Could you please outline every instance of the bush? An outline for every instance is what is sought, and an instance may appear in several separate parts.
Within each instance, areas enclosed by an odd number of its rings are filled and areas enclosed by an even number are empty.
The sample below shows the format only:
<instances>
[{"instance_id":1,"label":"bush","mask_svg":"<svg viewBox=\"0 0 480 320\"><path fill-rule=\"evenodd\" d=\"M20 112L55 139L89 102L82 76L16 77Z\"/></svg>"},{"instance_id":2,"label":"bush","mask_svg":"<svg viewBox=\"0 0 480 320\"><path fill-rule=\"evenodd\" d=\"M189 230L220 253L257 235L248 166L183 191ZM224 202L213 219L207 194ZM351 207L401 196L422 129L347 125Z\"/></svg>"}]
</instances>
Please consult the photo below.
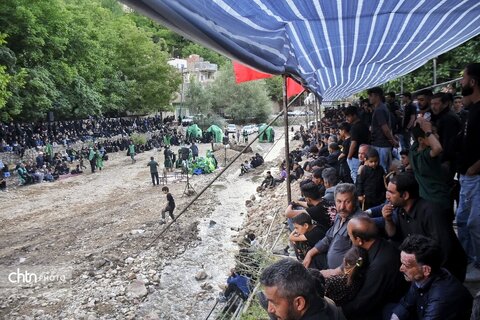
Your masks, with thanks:
<instances>
[{"instance_id":1,"label":"bush","mask_svg":"<svg viewBox=\"0 0 480 320\"><path fill-rule=\"evenodd\" d=\"M147 139L146 135L142 134L135 133L131 135L131 139L135 145L142 145L146 144L147 140Z\"/></svg>"}]
</instances>

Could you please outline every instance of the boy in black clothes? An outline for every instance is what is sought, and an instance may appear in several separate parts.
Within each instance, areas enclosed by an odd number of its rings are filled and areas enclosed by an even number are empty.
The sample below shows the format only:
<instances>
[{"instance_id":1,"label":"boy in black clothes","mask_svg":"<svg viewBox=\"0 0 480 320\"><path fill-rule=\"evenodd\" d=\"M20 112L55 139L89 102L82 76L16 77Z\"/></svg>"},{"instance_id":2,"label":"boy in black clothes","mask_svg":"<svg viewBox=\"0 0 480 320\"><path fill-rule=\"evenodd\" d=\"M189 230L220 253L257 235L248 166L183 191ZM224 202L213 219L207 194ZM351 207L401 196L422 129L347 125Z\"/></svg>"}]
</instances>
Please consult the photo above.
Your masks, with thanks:
<instances>
[{"instance_id":1,"label":"boy in black clothes","mask_svg":"<svg viewBox=\"0 0 480 320\"><path fill-rule=\"evenodd\" d=\"M169 188L165 186L165 187L162 188L162 191L165 195L166 193L167 202L168 202L166 206L162 211L162 217L161 224L164 224L165 222L165 213L168 212L173 221L175 218L173 214L173 212L175 208L175 202L173 197L169 192Z\"/></svg>"},{"instance_id":2,"label":"boy in black clothes","mask_svg":"<svg viewBox=\"0 0 480 320\"><path fill-rule=\"evenodd\" d=\"M385 200L385 194L386 190L385 188L383 167L379 166L379 154L374 148L370 148L366 155L366 160L357 180L357 190L359 195L358 199L362 204L362 209L367 209L382 204Z\"/></svg>"},{"instance_id":3,"label":"boy in black clothes","mask_svg":"<svg viewBox=\"0 0 480 320\"><path fill-rule=\"evenodd\" d=\"M307 252L314 247L316 243L323 239L325 235L325 230L322 228L312 224L312 220L309 214L304 212L292 218L294 229L289 236L289 240L293 242L296 256L299 261L303 261ZM322 260L323 259L322 255L318 255L318 263L319 267L323 265ZM314 265L316 266L317 262L315 261Z\"/></svg>"}]
</instances>

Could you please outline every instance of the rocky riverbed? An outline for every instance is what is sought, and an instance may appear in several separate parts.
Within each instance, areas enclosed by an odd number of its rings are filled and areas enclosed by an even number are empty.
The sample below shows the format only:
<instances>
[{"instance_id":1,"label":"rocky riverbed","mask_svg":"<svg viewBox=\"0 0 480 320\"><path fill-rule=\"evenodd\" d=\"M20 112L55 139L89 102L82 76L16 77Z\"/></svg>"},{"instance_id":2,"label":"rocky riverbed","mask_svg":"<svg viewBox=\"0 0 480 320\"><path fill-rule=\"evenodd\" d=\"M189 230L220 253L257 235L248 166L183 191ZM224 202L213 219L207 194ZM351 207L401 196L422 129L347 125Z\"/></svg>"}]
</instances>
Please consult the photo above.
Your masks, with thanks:
<instances>
[{"instance_id":1,"label":"rocky riverbed","mask_svg":"<svg viewBox=\"0 0 480 320\"><path fill-rule=\"evenodd\" d=\"M51 183L45 183L19 188L0 195L1 204L0 216L0 319L201 319L208 313L220 290L219 285L225 282L229 270L235 263L234 257L239 247L235 244L248 232L256 233L262 242L276 212L286 205L284 185L257 195L254 188L261 182L263 171L275 166L282 157L283 142L279 142L272 149L272 144L254 144L253 152L268 153L267 162L263 167L239 178L239 162L226 171L162 236L157 237L166 225L159 225L160 211L165 204L165 197L158 187L152 187L146 163L152 155L161 163L163 156L161 152L151 151L138 155L136 164L132 164L124 154L111 154L104 171L93 174L88 173ZM177 180L171 176L168 185L177 202L177 214L192 199L182 195L185 188L185 180ZM198 192L213 178L212 174L192 177L191 183ZM274 224L269 236L284 225L279 222ZM215 152L222 165L224 150ZM231 158L238 153L227 149L227 157ZM25 278L26 273L41 278L35 280ZM201 153L205 152L207 145L201 145ZM252 155L244 154L240 159L247 159Z\"/></svg>"}]
</instances>

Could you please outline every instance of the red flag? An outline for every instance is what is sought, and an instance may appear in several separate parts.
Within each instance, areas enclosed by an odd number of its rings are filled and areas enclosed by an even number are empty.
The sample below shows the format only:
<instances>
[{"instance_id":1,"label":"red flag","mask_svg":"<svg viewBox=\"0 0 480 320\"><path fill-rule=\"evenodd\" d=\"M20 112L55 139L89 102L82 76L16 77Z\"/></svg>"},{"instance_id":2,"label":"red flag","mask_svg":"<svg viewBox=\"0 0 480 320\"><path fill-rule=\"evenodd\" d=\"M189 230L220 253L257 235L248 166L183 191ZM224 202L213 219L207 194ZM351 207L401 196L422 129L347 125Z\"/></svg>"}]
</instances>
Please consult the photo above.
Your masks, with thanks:
<instances>
[{"instance_id":1,"label":"red flag","mask_svg":"<svg viewBox=\"0 0 480 320\"><path fill-rule=\"evenodd\" d=\"M260 72L234 61L233 64L234 71L237 83L245 82L250 81L267 78L271 78L273 76L270 74L268 74Z\"/></svg>"},{"instance_id":2,"label":"red flag","mask_svg":"<svg viewBox=\"0 0 480 320\"><path fill-rule=\"evenodd\" d=\"M295 96L300 93L304 90L302 86L297 82L293 79L289 77L287 77L287 97Z\"/></svg>"}]
</instances>

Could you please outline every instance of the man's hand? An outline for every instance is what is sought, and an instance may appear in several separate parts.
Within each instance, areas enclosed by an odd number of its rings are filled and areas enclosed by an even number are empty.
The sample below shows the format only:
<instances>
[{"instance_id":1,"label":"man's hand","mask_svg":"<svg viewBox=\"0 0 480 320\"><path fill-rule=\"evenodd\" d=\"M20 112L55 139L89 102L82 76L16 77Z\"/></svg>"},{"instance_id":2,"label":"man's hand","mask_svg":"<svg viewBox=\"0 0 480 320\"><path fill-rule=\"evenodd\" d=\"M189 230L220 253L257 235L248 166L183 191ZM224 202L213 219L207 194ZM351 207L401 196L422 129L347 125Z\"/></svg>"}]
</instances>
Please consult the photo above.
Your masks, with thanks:
<instances>
[{"instance_id":1,"label":"man's hand","mask_svg":"<svg viewBox=\"0 0 480 320\"><path fill-rule=\"evenodd\" d=\"M426 119L422 117L418 117L420 118L417 118L416 123L418 123L419 124L422 131L427 132L432 132L432 126L431 122L426 120Z\"/></svg>"},{"instance_id":2,"label":"man's hand","mask_svg":"<svg viewBox=\"0 0 480 320\"><path fill-rule=\"evenodd\" d=\"M466 172L467 177L468 176L472 176L476 175L476 173L473 167L471 165L471 168L470 166Z\"/></svg>"},{"instance_id":3,"label":"man's hand","mask_svg":"<svg viewBox=\"0 0 480 320\"><path fill-rule=\"evenodd\" d=\"M393 205L389 204L385 204L382 209L382 215L386 221L392 221L392 217L393 209L394 209Z\"/></svg>"},{"instance_id":4,"label":"man's hand","mask_svg":"<svg viewBox=\"0 0 480 320\"><path fill-rule=\"evenodd\" d=\"M322 275L326 278L332 277L333 276L338 275L342 273L340 268L335 268L337 269L332 269L322 270L320 271Z\"/></svg>"},{"instance_id":5,"label":"man's hand","mask_svg":"<svg viewBox=\"0 0 480 320\"><path fill-rule=\"evenodd\" d=\"M393 138L394 139L390 140L391 145L395 148L398 148L399 146L399 141L397 139Z\"/></svg>"},{"instance_id":6,"label":"man's hand","mask_svg":"<svg viewBox=\"0 0 480 320\"><path fill-rule=\"evenodd\" d=\"M307 268L310 266L312 258L310 254L309 255L310 251L309 251L306 255L303 261L303 265Z\"/></svg>"}]
</instances>

